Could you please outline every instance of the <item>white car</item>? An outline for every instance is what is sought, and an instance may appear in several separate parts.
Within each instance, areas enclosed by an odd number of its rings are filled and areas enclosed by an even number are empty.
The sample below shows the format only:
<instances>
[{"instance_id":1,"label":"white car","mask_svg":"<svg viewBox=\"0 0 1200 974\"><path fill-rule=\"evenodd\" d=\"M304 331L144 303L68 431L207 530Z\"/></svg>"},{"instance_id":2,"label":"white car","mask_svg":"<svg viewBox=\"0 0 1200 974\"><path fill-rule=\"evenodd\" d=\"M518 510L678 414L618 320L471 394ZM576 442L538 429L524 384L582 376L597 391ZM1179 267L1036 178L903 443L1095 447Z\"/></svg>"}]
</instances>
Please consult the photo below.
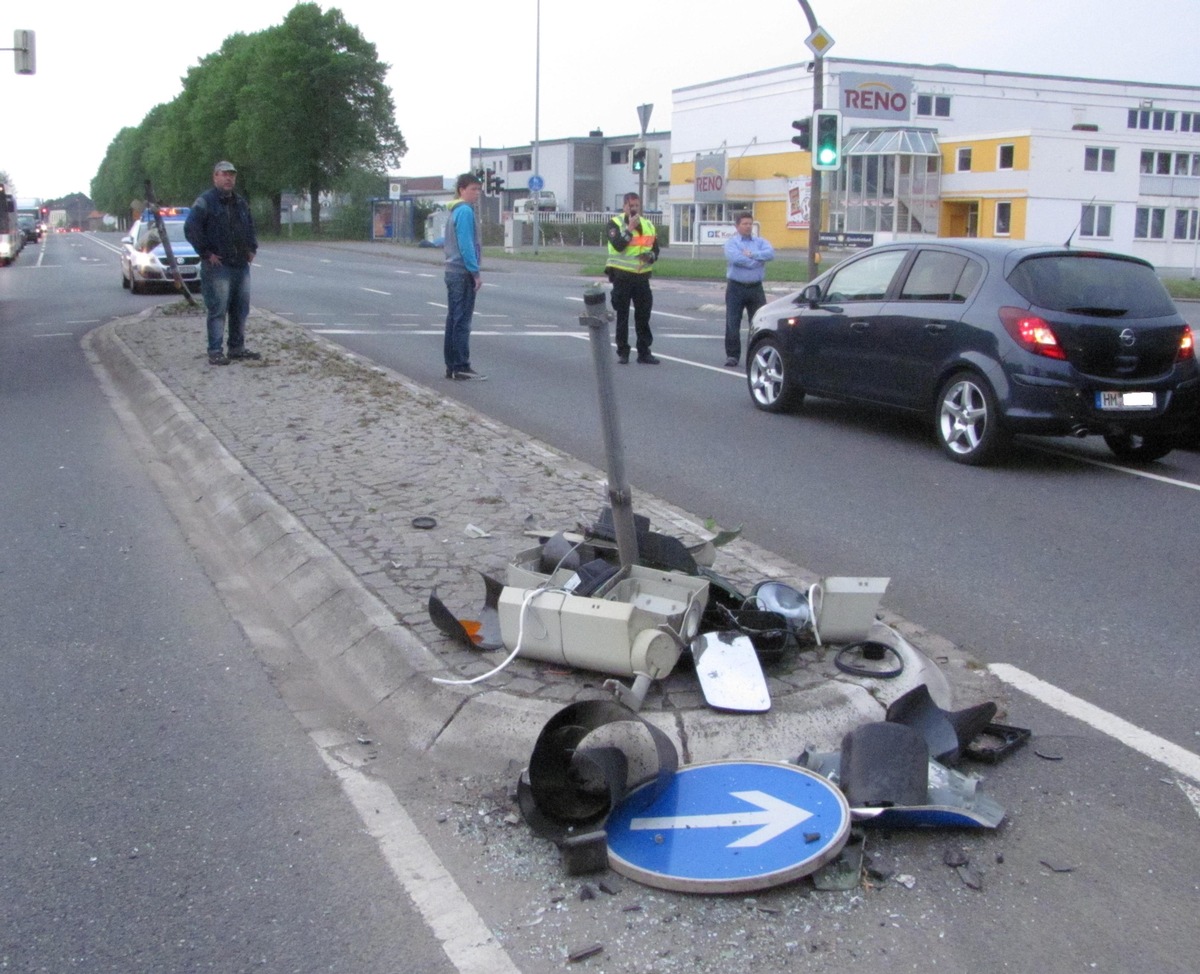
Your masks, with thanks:
<instances>
[{"instance_id":1,"label":"white car","mask_svg":"<svg viewBox=\"0 0 1200 974\"><path fill-rule=\"evenodd\" d=\"M174 278L153 217L147 209L128 235L123 237L120 258L122 277L122 286L136 294L144 292L152 285L174 286ZM188 208L165 208L160 208L160 215L170 243L176 266L185 285L193 292L200 288L200 257L185 237L183 230Z\"/></svg>"}]
</instances>

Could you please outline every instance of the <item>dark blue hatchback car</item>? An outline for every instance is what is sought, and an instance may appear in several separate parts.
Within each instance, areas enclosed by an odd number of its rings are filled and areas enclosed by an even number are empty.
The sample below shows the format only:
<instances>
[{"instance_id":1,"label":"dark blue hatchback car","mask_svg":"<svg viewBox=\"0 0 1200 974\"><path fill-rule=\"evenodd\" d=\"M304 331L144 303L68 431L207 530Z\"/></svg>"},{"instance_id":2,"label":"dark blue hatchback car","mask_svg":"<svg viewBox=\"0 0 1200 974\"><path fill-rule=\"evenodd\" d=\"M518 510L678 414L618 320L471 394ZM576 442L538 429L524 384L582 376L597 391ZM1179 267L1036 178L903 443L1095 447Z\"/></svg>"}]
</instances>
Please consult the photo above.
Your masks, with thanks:
<instances>
[{"instance_id":1,"label":"dark blue hatchback car","mask_svg":"<svg viewBox=\"0 0 1200 974\"><path fill-rule=\"evenodd\" d=\"M1200 412L1200 380L1193 335L1150 264L1132 256L1062 247L969 239L942 239L873 247L822 274L802 290L765 305L753 319L747 363L748 387L754 404L767 412L797 408L806 394L874 403L929 415L941 448L956 462L981 465L997 457L1012 434L1103 436L1110 449L1122 459L1148 461L1165 456L1181 437L1193 435Z\"/></svg>"}]
</instances>

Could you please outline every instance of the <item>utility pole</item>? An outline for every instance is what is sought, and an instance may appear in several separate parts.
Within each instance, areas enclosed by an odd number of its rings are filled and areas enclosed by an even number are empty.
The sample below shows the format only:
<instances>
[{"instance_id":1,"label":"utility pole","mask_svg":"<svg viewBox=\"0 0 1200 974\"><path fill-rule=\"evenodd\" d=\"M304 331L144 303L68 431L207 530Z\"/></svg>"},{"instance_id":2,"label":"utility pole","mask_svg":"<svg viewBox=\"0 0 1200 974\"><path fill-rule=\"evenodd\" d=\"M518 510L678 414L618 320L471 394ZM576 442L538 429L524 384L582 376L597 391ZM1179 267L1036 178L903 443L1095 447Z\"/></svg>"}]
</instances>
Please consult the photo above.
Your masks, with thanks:
<instances>
[{"instance_id":1,"label":"utility pole","mask_svg":"<svg viewBox=\"0 0 1200 974\"><path fill-rule=\"evenodd\" d=\"M833 40L819 25L808 0L798 0L807 19L811 34L805 42L814 54L813 87L813 114L823 108L823 64L824 52L832 46ZM822 224L822 174L821 170L811 169L810 216L808 250L808 275L810 280L818 273L820 261L819 248L819 237Z\"/></svg>"}]
</instances>

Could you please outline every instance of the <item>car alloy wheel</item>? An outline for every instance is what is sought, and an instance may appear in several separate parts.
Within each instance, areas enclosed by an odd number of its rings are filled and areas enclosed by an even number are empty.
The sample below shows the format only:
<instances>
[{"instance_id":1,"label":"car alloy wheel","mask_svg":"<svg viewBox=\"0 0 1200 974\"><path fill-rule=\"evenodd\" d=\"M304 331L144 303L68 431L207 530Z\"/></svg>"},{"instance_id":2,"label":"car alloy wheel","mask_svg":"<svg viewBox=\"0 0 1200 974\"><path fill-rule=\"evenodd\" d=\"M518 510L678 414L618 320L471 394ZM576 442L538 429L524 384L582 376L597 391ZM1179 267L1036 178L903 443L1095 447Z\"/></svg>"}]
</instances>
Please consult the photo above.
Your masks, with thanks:
<instances>
[{"instance_id":1,"label":"car alloy wheel","mask_svg":"<svg viewBox=\"0 0 1200 974\"><path fill-rule=\"evenodd\" d=\"M1120 459L1133 462L1151 462L1159 459L1168 454L1174 447L1173 441L1167 437L1159 435L1140 435L1124 432L1104 435L1104 441L1114 455Z\"/></svg>"},{"instance_id":2,"label":"car alloy wheel","mask_svg":"<svg viewBox=\"0 0 1200 974\"><path fill-rule=\"evenodd\" d=\"M798 385L779 348L777 338L768 335L751 349L748 360L747 379L750 395L756 407L769 412L782 412L798 407L804 398L804 392Z\"/></svg>"},{"instance_id":3,"label":"car alloy wheel","mask_svg":"<svg viewBox=\"0 0 1200 974\"><path fill-rule=\"evenodd\" d=\"M986 381L974 373L964 371L954 374L943 385L937 399L936 429L940 446L952 460L969 465L980 465L991 461L1000 451L1007 439L1001 427L995 397Z\"/></svg>"}]
</instances>

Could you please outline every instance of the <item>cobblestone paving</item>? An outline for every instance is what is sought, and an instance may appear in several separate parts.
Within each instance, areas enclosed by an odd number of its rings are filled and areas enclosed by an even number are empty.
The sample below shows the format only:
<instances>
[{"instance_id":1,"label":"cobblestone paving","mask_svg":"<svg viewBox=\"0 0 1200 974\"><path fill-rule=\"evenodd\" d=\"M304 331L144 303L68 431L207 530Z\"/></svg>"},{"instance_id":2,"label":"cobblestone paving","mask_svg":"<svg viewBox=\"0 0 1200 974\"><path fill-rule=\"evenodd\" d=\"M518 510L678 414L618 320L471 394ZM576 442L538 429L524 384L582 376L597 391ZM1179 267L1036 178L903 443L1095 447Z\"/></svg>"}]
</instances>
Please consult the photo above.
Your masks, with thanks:
<instances>
[{"instance_id":1,"label":"cobblestone paving","mask_svg":"<svg viewBox=\"0 0 1200 974\"><path fill-rule=\"evenodd\" d=\"M333 552L461 679L482 674L500 662L504 653L478 653L457 647L430 623L427 606L432 588L451 610L465 616L484 599L480 570L502 579L513 554L538 543L525 533L531 529L566 530L593 522L607 502L604 473L478 414L394 372L376 366L284 319L254 311L247 327L248 345L263 354L263 360L213 368L206 362L203 319L180 304L118 323L119 336L269 492ZM487 683L489 687L563 702L595 694L605 676L519 659ZM804 569L739 539L719 550L714 569L744 589L767 577L803 587L815 579ZM826 650L793 652L767 674L773 700L842 676ZM696 517L639 491L633 484L634 509L650 517L652 528L690 543L712 537ZM647 696L646 709L704 706L693 674L681 667ZM964 661L955 648L902 621L884 617L937 662ZM436 518L434 530L419 530L411 525L418 515Z\"/></svg>"}]
</instances>

